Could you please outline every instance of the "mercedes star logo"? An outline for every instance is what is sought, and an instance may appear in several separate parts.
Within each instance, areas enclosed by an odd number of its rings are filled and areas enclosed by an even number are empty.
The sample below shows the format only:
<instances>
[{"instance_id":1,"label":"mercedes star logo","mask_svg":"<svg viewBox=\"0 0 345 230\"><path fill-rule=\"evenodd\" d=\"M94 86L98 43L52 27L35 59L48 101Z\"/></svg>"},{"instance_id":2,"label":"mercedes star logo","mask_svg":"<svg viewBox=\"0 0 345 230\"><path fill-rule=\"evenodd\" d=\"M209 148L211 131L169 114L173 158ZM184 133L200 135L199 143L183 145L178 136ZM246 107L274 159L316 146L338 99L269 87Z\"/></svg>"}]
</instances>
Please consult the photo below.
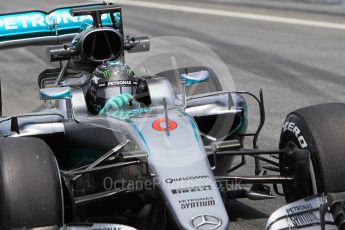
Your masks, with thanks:
<instances>
[{"instance_id":1,"label":"mercedes star logo","mask_svg":"<svg viewBox=\"0 0 345 230\"><path fill-rule=\"evenodd\" d=\"M192 218L191 219L191 223L194 228L198 230L211 230L216 229L220 227L222 223L221 219L215 216L206 214L202 214L204 215L199 215Z\"/></svg>"}]
</instances>

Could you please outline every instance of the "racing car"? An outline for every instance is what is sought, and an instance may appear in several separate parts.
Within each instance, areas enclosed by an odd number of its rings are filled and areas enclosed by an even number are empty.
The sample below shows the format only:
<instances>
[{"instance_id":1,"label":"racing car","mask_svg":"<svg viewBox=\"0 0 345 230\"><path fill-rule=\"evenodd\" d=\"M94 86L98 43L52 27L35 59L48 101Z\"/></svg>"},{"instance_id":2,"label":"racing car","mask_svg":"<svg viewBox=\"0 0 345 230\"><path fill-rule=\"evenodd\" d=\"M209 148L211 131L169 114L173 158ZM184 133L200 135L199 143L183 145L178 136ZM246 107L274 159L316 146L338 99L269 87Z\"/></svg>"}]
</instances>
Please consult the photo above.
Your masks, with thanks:
<instances>
[{"instance_id":1,"label":"racing car","mask_svg":"<svg viewBox=\"0 0 345 230\"><path fill-rule=\"evenodd\" d=\"M275 198L268 184L280 195L284 195L288 202L294 202L310 195L345 190L345 182L340 175L345 175L343 131L345 105L332 103L306 107L290 113L283 126L278 150L259 150L257 144L258 138L265 121L265 110L262 90L258 95L245 91L227 90L228 76L216 71L214 62L210 61L209 66L199 65L190 66L184 60L179 67L157 71L143 71L141 86L137 88L134 99L120 111L102 114L90 112L86 93L90 90L90 76L102 64L114 61L128 62L130 55L149 53L153 46L148 37L132 37L124 35L121 6L106 3L55 9L48 13L40 11L22 12L0 15L0 49L8 49L30 46L46 46L49 60L60 64L58 68L45 70L38 75L39 96L44 106L36 112L0 117L0 229L94 229L160 229L229 229L228 212L237 212L228 204L230 200L244 198L259 200ZM257 102L259 113L259 125L252 133L249 129L247 97ZM255 169L252 176L237 175L236 170L246 166L247 157L255 158ZM187 51L196 59L204 57L201 49ZM246 148L245 139L252 139L252 148ZM97 87L111 86L110 82L101 82ZM154 64L162 66L164 61L155 59ZM266 171L275 172L267 176Z\"/></svg>"}]
</instances>

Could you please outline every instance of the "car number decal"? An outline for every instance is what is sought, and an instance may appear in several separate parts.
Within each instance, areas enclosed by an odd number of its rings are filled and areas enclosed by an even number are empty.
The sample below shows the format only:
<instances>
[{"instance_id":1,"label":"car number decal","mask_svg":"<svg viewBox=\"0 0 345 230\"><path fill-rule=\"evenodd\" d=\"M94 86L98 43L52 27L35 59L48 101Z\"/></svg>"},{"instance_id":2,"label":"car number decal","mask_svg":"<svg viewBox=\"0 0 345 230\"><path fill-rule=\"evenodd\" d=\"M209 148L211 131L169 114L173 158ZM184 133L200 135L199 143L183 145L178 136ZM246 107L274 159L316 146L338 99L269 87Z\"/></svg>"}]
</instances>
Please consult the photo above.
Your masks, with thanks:
<instances>
[{"instance_id":1,"label":"car number decal","mask_svg":"<svg viewBox=\"0 0 345 230\"><path fill-rule=\"evenodd\" d=\"M166 119L162 118L158 119L156 119L152 124L152 128L156 130L157 131L172 131L176 129L177 127L177 123L171 120L169 120L168 125L168 127L166 127Z\"/></svg>"}]
</instances>

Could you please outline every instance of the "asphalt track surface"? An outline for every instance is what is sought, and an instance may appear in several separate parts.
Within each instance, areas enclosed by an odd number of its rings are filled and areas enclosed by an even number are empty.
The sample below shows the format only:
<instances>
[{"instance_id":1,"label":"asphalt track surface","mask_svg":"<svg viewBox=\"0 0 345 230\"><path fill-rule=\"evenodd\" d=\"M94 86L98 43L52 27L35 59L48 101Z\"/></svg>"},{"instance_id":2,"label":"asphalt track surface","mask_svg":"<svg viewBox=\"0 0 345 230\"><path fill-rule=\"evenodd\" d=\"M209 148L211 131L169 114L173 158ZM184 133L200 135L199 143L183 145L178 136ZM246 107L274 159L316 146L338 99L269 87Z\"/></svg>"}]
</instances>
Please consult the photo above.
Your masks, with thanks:
<instances>
[{"instance_id":1,"label":"asphalt track surface","mask_svg":"<svg viewBox=\"0 0 345 230\"><path fill-rule=\"evenodd\" d=\"M291 111L297 108L313 104L331 102L345 102L345 30L266 21L257 19L235 18L174 10L145 7L130 6L124 5L125 33L133 35L147 35L151 37L164 36L182 36L198 40L206 45L219 55L227 65L233 77L237 90L245 90L257 92L260 87L264 90L266 113L266 123L259 141L260 148L267 149L278 148L280 128L286 115ZM44 48L30 47L13 50L0 51L0 75L2 79L4 114L8 115L23 112L28 112L38 108L40 104L37 91L37 74L51 64L47 62ZM292 18L341 24L345 24L345 19L338 7L335 11L324 10L324 6L312 6L312 10L298 7L297 3L283 3L290 4L291 8L280 8L276 1L271 4L266 0L264 5L248 0L243 4L239 1L225 1L219 0L212 4L208 0L198 1L164 1L159 3L196 7L208 9ZM233 202L230 209L231 229L263 229L267 219L273 211L284 204L284 199L278 196L276 200L254 201L242 200ZM35 9L47 10L63 5L76 3L78 1L38 0L33 1L4 0L0 1L0 12L6 12ZM250 160L248 167L240 171L241 174L251 174L253 170L253 165ZM257 113L250 109L250 122L255 124L258 120Z\"/></svg>"}]
</instances>

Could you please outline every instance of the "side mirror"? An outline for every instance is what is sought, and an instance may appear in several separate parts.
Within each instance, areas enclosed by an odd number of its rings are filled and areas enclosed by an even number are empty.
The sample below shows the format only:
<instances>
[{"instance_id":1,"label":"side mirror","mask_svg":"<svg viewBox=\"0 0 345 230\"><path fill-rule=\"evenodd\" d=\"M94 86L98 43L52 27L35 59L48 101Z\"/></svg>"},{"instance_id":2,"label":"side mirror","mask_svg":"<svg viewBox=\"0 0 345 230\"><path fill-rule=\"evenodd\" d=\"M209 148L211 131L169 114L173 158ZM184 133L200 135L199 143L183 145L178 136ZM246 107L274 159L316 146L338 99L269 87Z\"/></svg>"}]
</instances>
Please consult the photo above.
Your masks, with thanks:
<instances>
[{"instance_id":1,"label":"side mirror","mask_svg":"<svg viewBox=\"0 0 345 230\"><path fill-rule=\"evenodd\" d=\"M194 72L190 73L182 74L180 76L182 87L181 92L183 105L183 109L185 109L187 104L186 97L186 86L189 85L198 84L203 82L207 82L209 78L209 72L206 70L201 70L203 71Z\"/></svg>"},{"instance_id":2,"label":"side mirror","mask_svg":"<svg viewBox=\"0 0 345 230\"><path fill-rule=\"evenodd\" d=\"M209 72L207 70L203 70L203 71L189 73L185 74L181 74L181 80L182 84L186 85L199 84L197 83L207 82L209 78Z\"/></svg>"},{"instance_id":3,"label":"side mirror","mask_svg":"<svg viewBox=\"0 0 345 230\"><path fill-rule=\"evenodd\" d=\"M124 45L124 49L127 50L128 53L133 53L146 52L150 50L150 42L149 37L131 37L126 39Z\"/></svg>"},{"instance_id":4,"label":"side mirror","mask_svg":"<svg viewBox=\"0 0 345 230\"><path fill-rule=\"evenodd\" d=\"M71 89L70 87L54 87L50 88L46 88L40 89L39 94L40 92L40 99L43 100L51 100L64 99L68 99L72 98L72 94Z\"/></svg>"}]
</instances>

